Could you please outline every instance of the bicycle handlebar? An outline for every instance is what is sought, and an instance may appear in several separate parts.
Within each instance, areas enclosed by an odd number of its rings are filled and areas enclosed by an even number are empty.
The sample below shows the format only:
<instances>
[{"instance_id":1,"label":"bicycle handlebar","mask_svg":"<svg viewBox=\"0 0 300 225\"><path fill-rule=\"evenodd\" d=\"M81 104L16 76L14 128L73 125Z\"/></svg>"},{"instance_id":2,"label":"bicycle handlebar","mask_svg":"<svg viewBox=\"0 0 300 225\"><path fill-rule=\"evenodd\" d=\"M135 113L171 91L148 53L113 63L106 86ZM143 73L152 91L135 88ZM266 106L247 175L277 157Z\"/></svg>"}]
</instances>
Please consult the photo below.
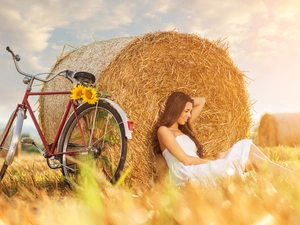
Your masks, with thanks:
<instances>
[{"instance_id":1,"label":"bicycle handlebar","mask_svg":"<svg viewBox=\"0 0 300 225\"><path fill-rule=\"evenodd\" d=\"M7 51L11 53L13 57L16 61L20 61L20 59L19 55L15 55L11 49L10 49L8 45L6 48Z\"/></svg>"},{"instance_id":2,"label":"bicycle handlebar","mask_svg":"<svg viewBox=\"0 0 300 225\"><path fill-rule=\"evenodd\" d=\"M39 81L44 82L48 82L55 78L57 76L63 73L65 73L64 77L73 82L71 78L73 78L73 76L75 73L74 71L68 70L63 70L56 73L55 74L51 73L44 73L50 75L50 74L53 76L49 76L51 77L45 79L37 77L39 75L43 75L41 74L32 75L21 71L18 65L18 61L21 59L19 55L15 55L13 51L11 50L9 46L7 46L6 49L9 53L10 52L13 58L14 63L17 71L21 74L27 77L33 78Z\"/></svg>"}]
</instances>

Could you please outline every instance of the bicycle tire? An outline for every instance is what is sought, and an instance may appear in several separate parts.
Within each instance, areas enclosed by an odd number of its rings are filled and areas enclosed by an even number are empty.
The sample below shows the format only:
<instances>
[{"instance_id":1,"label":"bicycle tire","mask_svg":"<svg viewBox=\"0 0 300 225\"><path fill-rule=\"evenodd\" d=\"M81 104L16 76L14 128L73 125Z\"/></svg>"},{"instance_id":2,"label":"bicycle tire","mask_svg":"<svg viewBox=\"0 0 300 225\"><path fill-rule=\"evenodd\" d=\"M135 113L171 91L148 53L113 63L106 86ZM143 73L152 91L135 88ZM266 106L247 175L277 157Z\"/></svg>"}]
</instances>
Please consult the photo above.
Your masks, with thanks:
<instances>
[{"instance_id":1,"label":"bicycle tire","mask_svg":"<svg viewBox=\"0 0 300 225\"><path fill-rule=\"evenodd\" d=\"M23 124L24 118L24 111L20 108L15 116L14 117L14 113L13 113L8 122L2 134L0 144L0 164L1 168L0 173L0 180L1 182L7 170L8 166L12 164L19 142ZM7 137L4 137L6 133L7 133ZM11 126L8 125L11 123Z\"/></svg>"},{"instance_id":2,"label":"bicycle tire","mask_svg":"<svg viewBox=\"0 0 300 225\"><path fill-rule=\"evenodd\" d=\"M74 113L69 117L63 130L60 140L58 150L60 152L66 153L69 151L77 151L77 153L67 154L63 154L61 158L62 168L62 173L69 185L73 186L72 182L79 183L79 176L81 179L88 174L93 174L97 176L98 172L102 171L110 182L114 184L119 178L125 163L127 151L127 139L125 135L125 129L120 114L110 105L102 101L99 101L97 107L97 112L95 118L96 105L84 104L77 109L77 114L84 134L84 138L80 133L79 127ZM91 144L87 145L89 141L91 137L91 131L93 140ZM93 119L96 118L95 126L93 127ZM80 168L88 168L87 170L83 170ZM85 175L81 172L86 171ZM84 163L85 167L81 167ZM80 153L79 151L84 151Z\"/></svg>"}]
</instances>

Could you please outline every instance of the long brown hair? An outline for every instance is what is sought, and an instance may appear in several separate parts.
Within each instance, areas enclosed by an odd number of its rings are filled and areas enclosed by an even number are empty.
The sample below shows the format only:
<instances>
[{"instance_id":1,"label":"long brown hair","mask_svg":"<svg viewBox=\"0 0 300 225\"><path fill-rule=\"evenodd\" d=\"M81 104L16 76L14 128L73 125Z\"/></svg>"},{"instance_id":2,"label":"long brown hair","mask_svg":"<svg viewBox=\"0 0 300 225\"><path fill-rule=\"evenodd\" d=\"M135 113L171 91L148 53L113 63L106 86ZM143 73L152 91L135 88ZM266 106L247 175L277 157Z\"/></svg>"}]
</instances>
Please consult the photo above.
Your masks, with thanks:
<instances>
[{"instance_id":1,"label":"long brown hair","mask_svg":"<svg viewBox=\"0 0 300 225\"><path fill-rule=\"evenodd\" d=\"M156 131L160 126L164 126L169 127L175 123L181 114L185 107L187 102L194 104L194 100L189 96L186 94L182 92L173 92L168 98L165 104L165 108L163 113L161 114L158 122L156 127ZM196 145L197 149L197 153L199 157L203 157L203 150L202 146L196 138L190 125L188 120L188 122L183 125L178 124L180 125L178 127L180 131L188 136L193 140ZM160 152L159 147L159 145L154 147L159 149L155 149L155 153L156 153Z\"/></svg>"}]
</instances>

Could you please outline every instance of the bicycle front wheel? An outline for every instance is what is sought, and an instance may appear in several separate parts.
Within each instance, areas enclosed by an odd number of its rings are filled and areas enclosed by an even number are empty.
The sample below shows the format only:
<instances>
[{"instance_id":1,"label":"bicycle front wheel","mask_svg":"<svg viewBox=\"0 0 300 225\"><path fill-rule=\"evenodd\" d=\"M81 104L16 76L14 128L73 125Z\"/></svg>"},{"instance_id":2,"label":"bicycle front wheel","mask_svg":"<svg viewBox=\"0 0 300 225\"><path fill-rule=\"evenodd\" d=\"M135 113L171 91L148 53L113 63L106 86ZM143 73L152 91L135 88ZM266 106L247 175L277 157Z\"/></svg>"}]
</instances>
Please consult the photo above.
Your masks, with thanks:
<instances>
[{"instance_id":1,"label":"bicycle front wheel","mask_svg":"<svg viewBox=\"0 0 300 225\"><path fill-rule=\"evenodd\" d=\"M73 181L78 182L78 178L83 178L83 171L95 175L100 171L104 173L107 178L111 183L115 183L120 178L120 173L123 169L126 158L127 148L127 139L125 135L125 127L119 114L112 106L105 102L99 101L97 105L84 104L77 109L77 119L74 113L69 118L62 132L59 148L59 151L64 153L62 156L62 172L70 185Z\"/></svg>"},{"instance_id":2,"label":"bicycle front wheel","mask_svg":"<svg viewBox=\"0 0 300 225\"><path fill-rule=\"evenodd\" d=\"M2 134L0 141L0 164L1 168L0 173L0 181L2 180L4 176L9 165L11 165L16 152L18 147L20 147L19 144L20 137L23 124L24 116L24 110L20 109L15 113L17 114L13 113L8 122Z\"/></svg>"}]
</instances>

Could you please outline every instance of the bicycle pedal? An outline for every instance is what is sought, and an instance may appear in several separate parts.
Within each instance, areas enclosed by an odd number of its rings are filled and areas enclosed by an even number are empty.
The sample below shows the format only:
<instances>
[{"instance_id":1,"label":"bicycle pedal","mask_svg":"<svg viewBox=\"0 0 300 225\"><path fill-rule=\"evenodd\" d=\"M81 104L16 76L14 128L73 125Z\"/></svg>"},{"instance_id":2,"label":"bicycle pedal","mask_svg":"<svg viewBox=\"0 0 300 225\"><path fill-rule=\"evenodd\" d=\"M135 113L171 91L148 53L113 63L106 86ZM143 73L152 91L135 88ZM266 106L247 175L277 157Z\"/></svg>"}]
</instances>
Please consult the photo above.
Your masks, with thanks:
<instances>
[{"instance_id":1,"label":"bicycle pedal","mask_svg":"<svg viewBox=\"0 0 300 225\"><path fill-rule=\"evenodd\" d=\"M21 144L24 146L29 147L33 145L34 145L34 140L28 137L23 137L21 140Z\"/></svg>"}]
</instances>

